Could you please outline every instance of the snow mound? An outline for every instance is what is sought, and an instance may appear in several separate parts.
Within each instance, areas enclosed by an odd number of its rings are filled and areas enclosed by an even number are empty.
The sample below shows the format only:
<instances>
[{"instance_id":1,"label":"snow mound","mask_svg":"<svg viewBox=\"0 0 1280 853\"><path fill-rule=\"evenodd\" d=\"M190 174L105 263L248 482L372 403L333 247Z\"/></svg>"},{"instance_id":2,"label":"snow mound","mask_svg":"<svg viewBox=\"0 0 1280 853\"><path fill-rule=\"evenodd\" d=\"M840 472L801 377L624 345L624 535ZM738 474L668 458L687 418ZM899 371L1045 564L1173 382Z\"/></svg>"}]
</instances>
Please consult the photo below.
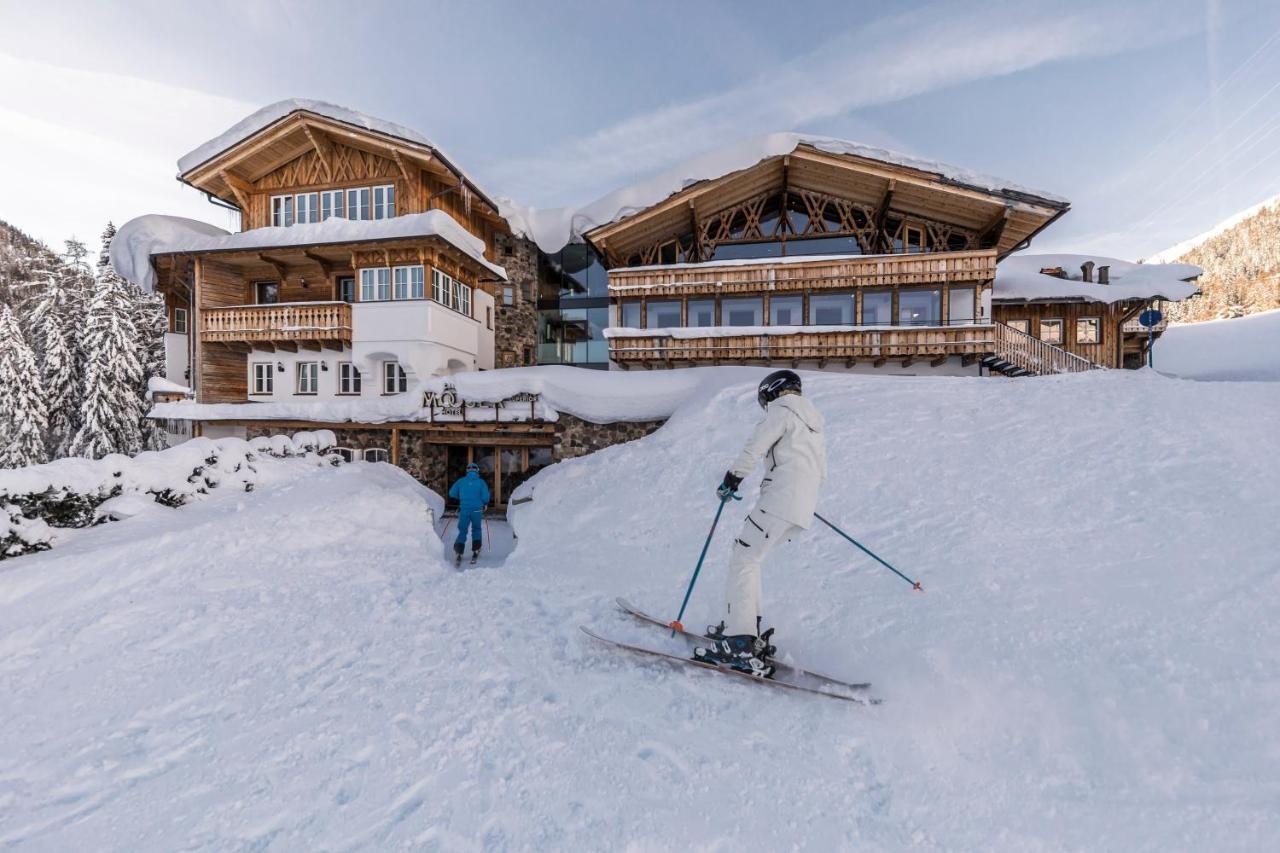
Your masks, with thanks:
<instances>
[{"instance_id":1,"label":"snow mound","mask_svg":"<svg viewBox=\"0 0 1280 853\"><path fill-rule=\"evenodd\" d=\"M501 279L506 280L506 270L484 258L485 245L442 209L378 220L353 220L333 218L321 222L262 228L232 233L208 224L185 218L153 214L138 217L127 222L118 231L111 245L111 264L121 276L147 290L154 290L156 274L150 260L153 255L180 252L205 252L321 245L375 240L434 236L443 239Z\"/></svg>"},{"instance_id":2,"label":"snow mound","mask_svg":"<svg viewBox=\"0 0 1280 853\"><path fill-rule=\"evenodd\" d=\"M1196 323L1171 325L1156 343L1153 351L1154 365L1160 372L1190 379L1240 381L1280 381L1280 309L1242 317Z\"/></svg>"},{"instance_id":3,"label":"snow mound","mask_svg":"<svg viewBox=\"0 0 1280 853\"><path fill-rule=\"evenodd\" d=\"M956 185L1006 195L1015 205L1023 195L1058 206L1067 204L1066 199L960 167L838 138L788 132L778 132L742 140L704 152L642 181L615 190L581 207L539 209L522 205L510 199L498 198L499 210L515 233L533 240L545 253L557 252L573 239L597 227L618 221L658 203L693 184L718 178L750 167L764 160L791 153L803 144L827 153L857 156L927 172Z\"/></svg>"},{"instance_id":4,"label":"snow mound","mask_svg":"<svg viewBox=\"0 0 1280 853\"><path fill-rule=\"evenodd\" d=\"M1012 255L998 264L993 289L993 301L1052 300L1079 299L1092 302L1111 303L1125 300L1162 298L1171 301L1181 301L1199 292L1198 285L1186 280L1202 275L1203 268L1187 264L1135 263L1119 259L1096 256L1071 254ZM1081 264L1091 261L1095 263L1095 280L1097 266L1110 265L1110 285L1082 281ZM1042 269L1061 267L1067 275L1065 279L1042 273Z\"/></svg>"},{"instance_id":5,"label":"snow mound","mask_svg":"<svg viewBox=\"0 0 1280 853\"><path fill-rule=\"evenodd\" d=\"M1148 372L1110 371L1026 381L805 375L807 391L828 421L831 474L821 511L925 585L922 595L820 528L775 553L764 575L766 616L786 654L836 675L871 679L886 704L865 709L614 654L578 633L584 622L611 636L662 643L666 635L618 617L611 600L622 594L662 616L673 617L717 504L713 490L757 416L753 381L692 397L663 428L644 439L545 469L526 484L514 517L520 544L501 569L444 571L417 484L388 465L347 466L157 517L96 529L58 551L21 557L0 573L0 846L64 849L1011 849L1275 849L1280 843L1273 705L1280 692L1280 567L1274 484L1280 476L1280 386L1183 382ZM686 625L717 619L729 544L751 501L728 507L686 615Z\"/></svg>"}]
</instances>

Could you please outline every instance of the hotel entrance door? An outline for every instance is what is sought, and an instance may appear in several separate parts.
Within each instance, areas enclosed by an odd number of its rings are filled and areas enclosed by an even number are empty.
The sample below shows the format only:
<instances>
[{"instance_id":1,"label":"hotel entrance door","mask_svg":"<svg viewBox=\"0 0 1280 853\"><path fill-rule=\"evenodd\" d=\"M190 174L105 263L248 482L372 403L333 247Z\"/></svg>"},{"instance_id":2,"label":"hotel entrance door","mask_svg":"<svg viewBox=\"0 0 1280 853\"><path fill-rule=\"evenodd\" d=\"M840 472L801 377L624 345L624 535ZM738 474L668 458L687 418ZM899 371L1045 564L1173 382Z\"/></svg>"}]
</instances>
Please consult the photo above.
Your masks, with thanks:
<instances>
[{"instance_id":1,"label":"hotel entrance door","mask_svg":"<svg viewBox=\"0 0 1280 853\"><path fill-rule=\"evenodd\" d=\"M465 474L467 463L474 462L479 466L479 474L488 483L492 496L492 507L504 509L518 486L538 471L552 463L552 447L450 446L448 450L447 471L448 487ZM447 507L456 508L457 501L447 500Z\"/></svg>"}]
</instances>

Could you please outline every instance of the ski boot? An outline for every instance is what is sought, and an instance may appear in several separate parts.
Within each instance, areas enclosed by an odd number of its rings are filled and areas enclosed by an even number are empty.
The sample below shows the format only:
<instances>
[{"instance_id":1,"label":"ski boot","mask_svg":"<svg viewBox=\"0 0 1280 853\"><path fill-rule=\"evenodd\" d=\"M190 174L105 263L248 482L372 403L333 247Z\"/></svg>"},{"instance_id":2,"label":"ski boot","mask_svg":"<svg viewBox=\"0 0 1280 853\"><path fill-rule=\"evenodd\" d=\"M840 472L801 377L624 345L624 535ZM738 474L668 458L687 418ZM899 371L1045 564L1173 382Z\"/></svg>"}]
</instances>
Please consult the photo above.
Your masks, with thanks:
<instances>
[{"instance_id":1,"label":"ski boot","mask_svg":"<svg viewBox=\"0 0 1280 853\"><path fill-rule=\"evenodd\" d=\"M720 666L727 666L738 671L760 678L771 678L776 669L768 660L776 650L769 642L772 628L767 635L758 637L750 634L736 635L724 635L723 623L710 631L715 631L718 636L708 637L711 641L708 647L695 647L693 660Z\"/></svg>"},{"instance_id":2,"label":"ski boot","mask_svg":"<svg viewBox=\"0 0 1280 853\"><path fill-rule=\"evenodd\" d=\"M480 543L474 543L470 560L470 565L475 566L478 561L481 548Z\"/></svg>"},{"instance_id":3,"label":"ski boot","mask_svg":"<svg viewBox=\"0 0 1280 853\"><path fill-rule=\"evenodd\" d=\"M762 617L757 617L757 636L764 644L760 657L765 660L776 655L778 649L770 642L775 630L773 627L761 632ZM725 639L725 624L722 620L719 624L707 627L704 637L713 641Z\"/></svg>"},{"instance_id":4,"label":"ski boot","mask_svg":"<svg viewBox=\"0 0 1280 853\"><path fill-rule=\"evenodd\" d=\"M454 542L454 546L455 557L454 564L456 568L460 568L463 555L463 544Z\"/></svg>"}]
</instances>

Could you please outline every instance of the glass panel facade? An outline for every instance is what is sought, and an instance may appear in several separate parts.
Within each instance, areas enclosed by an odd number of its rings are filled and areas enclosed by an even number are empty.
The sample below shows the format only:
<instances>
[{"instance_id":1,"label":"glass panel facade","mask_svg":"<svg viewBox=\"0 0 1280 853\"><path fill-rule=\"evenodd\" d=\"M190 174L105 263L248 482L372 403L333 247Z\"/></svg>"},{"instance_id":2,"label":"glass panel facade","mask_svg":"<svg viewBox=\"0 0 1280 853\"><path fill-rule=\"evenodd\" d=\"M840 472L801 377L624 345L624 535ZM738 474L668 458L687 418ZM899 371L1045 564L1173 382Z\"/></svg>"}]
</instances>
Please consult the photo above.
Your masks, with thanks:
<instances>
[{"instance_id":1,"label":"glass panel facade","mask_svg":"<svg viewBox=\"0 0 1280 853\"><path fill-rule=\"evenodd\" d=\"M608 342L603 336L603 331L609 324L609 308L603 305L590 308L568 308L541 311L539 318L539 340L538 363L573 364L608 363Z\"/></svg>"},{"instance_id":2,"label":"glass panel facade","mask_svg":"<svg viewBox=\"0 0 1280 853\"><path fill-rule=\"evenodd\" d=\"M908 326L932 326L941 324L941 290L936 289L926 290L904 290L899 292L899 325Z\"/></svg>"},{"instance_id":3,"label":"glass panel facade","mask_svg":"<svg viewBox=\"0 0 1280 853\"><path fill-rule=\"evenodd\" d=\"M651 329L664 328L673 328L682 326L681 311L681 303L677 301L649 301L647 307L646 327Z\"/></svg>"},{"instance_id":4,"label":"glass panel facade","mask_svg":"<svg viewBox=\"0 0 1280 853\"><path fill-rule=\"evenodd\" d=\"M688 313L687 325L691 327L710 327L715 325L715 300L711 299L703 300L689 300L687 309Z\"/></svg>"},{"instance_id":5,"label":"glass panel facade","mask_svg":"<svg viewBox=\"0 0 1280 853\"><path fill-rule=\"evenodd\" d=\"M763 325L763 300L759 298L730 298L721 300L722 326L756 326Z\"/></svg>"},{"instance_id":6,"label":"glass panel facade","mask_svg":"<svg viewBox=\"0 0 1280 853\"><path fill-rule=\"evenodd\" d=\"M863 293L862 325L892 325L892 292L887 290L868 290Z\"/></svg>"},{"instance_id":7,"label":"glass panel facade","mask_svg":"<svg viewBox=\"0 0 1280 853\"><path fill-rule=\"evenodd\" d=\"M809 322L813 325L852 325L854 321L854 315L855 303L853 294L847 293L830 293L828 294L811 294L809 298L810 306L810 312Z\"/></svg>"},{"instance_id":8,"label":"glass panel facade","mask_svg":"<svg viewBox=\"0 0 1280 853\"><path fill-rule=\"evenodd\" d=\"M802 325L803 300L802 296L775 296L770 298L770 306L769 325Z\"/></svg>"},{"instance_id":9,"label":"glass panel facade","mask_svg":"<svg viewBox=\"0 0 1280 853\"><path fill-rule=\"evenodd\" d=\"M972 324L975 320L975 288L950 288L948 295L948 304L949 314L948 321L949 325L966 324Z\"/></svg>"},{"instance_id":10,"label":"glass panel facade","mask_svg":"<svg viewBox=\"0 0 1280 853\"><path fill-rule=\"evenodd\" d=\"M641 328L641 306L639 301L635 300L629 300L620 302L620 326L630 328Z\"/></svg>"}]
</instances>

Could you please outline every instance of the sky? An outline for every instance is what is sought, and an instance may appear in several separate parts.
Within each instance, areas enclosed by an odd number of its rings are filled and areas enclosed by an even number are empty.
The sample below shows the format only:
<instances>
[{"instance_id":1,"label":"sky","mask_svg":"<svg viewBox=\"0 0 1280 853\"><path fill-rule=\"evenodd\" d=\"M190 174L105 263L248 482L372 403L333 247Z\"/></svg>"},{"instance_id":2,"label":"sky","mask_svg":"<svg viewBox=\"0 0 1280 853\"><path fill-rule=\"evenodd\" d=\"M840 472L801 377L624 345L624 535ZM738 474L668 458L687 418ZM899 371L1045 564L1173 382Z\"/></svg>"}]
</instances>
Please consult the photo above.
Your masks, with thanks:
<instances>
[{"instance_id":1,"label":"sky","mask_svg":"<svg viewBox=\"0 0 1280 853\"><path fill-rule=\"evenodd\" d=\"M1072 200L1072 211L1034 242L1035 251L1078 251L1138 260L1194 235L1236 211L1280 193L1280 3L1245 0L900 2L580 2L185 2L0 2L0 218L57 247L70 235L95 245L104 225L152 212L188 216L231 228L227 213L175 180L177 158L263 105L292 96L332 101L415 128L438 144L490 194L541 207L580 204L719 144L774 131L791 130L849 138L1003 177Z\"/></svg>"}]
</instances>

